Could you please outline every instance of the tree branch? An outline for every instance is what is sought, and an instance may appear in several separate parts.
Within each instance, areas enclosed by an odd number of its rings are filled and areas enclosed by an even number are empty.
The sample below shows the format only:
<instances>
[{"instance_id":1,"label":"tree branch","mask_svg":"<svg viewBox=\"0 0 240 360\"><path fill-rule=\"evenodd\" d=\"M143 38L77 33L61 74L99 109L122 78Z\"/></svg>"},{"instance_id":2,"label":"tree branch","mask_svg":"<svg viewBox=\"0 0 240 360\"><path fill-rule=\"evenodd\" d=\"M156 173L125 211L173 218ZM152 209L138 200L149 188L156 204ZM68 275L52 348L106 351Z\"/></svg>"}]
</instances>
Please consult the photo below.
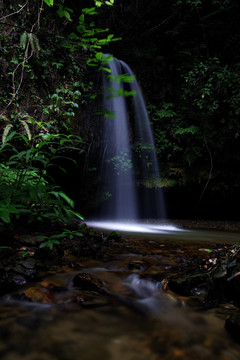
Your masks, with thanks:
<instances>
[{"instance_id":1,"label":"tree branch","mask_svg":"<svg viewBox=\"0 0 240 360\"><path fill-rule=\"evenodd\" d=\"M209 154L210 160L210 168L208 178L203 190L201 194L199 199L199 203L200 203L204 194L206 190L212 175L213 167L213 161L211 152L206 140L205 133L204 136L204 142Z\"/></svg>"},{"instance_id":2,"label":"tree branch","mask_svg":"<svg viewBox=\"0 0 240 360\"><path fill-rule=\"evenodd\" d=\"M27 4L28 4L29 0L26 1L26 2L19 10L9 14L1 18L0 19L1 23L2 21L3 20L4 20L9 17L14 15L20 13Z\"/></svg>"},{"instance_id":3,"label":"tree branch","mask_svg":"<svg viewBox=\"0 0 240 360\"><path fill-rule=\"evenodd\" d=\"M0 119L2 117L4 113L7 109L13 102L19 92L20 89L23 81L24 73L24 67L25 65L32 56L35 49L31 49L31 51L29 54L30 44L30 38L29 36L26 46L23 61L19 62L16 67L13 71L12 76L12 82L13 92L12 96L10 100L0 115ZM41 14L43 4L43 0L42 0L40 8L38 8L38 15L36 23L33 24L31 28L30 33L33 33L34 27L37 26L37 32L38 32L40 28L40 24ZM20 80L18 85L16 89L15 82L15 76L20 66L22 67L21 69ZM10 14L11 15L18 13L20 11ZM25 5L24 6L29 2L27 1Z\"/></svg>"}]
</instances>

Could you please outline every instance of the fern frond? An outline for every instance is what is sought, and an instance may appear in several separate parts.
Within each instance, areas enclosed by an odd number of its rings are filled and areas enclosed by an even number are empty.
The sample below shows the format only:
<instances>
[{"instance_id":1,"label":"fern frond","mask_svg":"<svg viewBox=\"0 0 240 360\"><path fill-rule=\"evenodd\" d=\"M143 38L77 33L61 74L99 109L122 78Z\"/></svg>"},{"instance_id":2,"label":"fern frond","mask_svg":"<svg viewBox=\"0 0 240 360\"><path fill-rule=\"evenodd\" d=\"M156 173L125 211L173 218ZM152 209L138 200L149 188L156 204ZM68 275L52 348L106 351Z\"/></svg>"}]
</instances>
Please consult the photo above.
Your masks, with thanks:
<instances>
[{"instance_id":1,"label":"fern frond","mask_svg":"<svg viewBox=\"0 0 240 360\"><path fill-rule=\"evenodd\" d=\"M9 120L6 116L2 115L0 118L0 120L5 120L3 121L9 122Z\"/></svg>"},{"instance_id":2,"label":"fern frond","mask_svg":"<svg viewBox=\"0 0 240 360\"><path fill-rule=\"evenodd\" d=\"M27 33L26 31L21 35L20 40L20 46L24 51L25 49L28 41L29 41L32 51L36 53L37 55L40 50L40 45L39 41L37 37L34 33Z\"/></svg>"},{"instance_id":3,"label":"fern frond","mask_svg":"<svg viewBox=\"0 0 240 360\"><path fill-rule=\"evenodd\" d=\"M29 33L28 36L29 36L29 40L31 47L34 53L35 51L34 38L32 33Z\"/></svg>"},{"instance_id":4,"label":"fern frond","mask_svg":"<svg viewBox=\"0 0 240 360\"><path fill-rule=\"evenodd\" d=\"M5 128L3 132L2 139L2 143L3 145L6 141L8 135L10 131L13 126L12 124L8 124Z\"/></svg>"},{"instance_id":5,"label":"fern frond","mask_svg":"<svg viewBox=\"0 0 240 360\"><path fill-rule=\"evenodd\" d=\"M20 40L20 47L24 50L26 47L28 35L28 33L26 31L21 35Z\"/></svg>"},{"instance_id":6,"label":"fern frond","mask_svg":"<svg viewBox=\"0 0 240 360\"><path fill-rule=\"evenodd\" d=\"M38 55L39 49L40 51L40 46L39 41L36 35L32 33L29 34L29 39L32 50L32 51Z\"/></svg>"},{"instance_id":7,"label":"fern frond","mask_svg":"<svg viewBox=\"0 0 240 360\"><path fill-rule=\"evenodd\" d=\"M22 120L21 121L21 122L26 132L28 140L31 141L32 137L32 135L28 125L26 121Z\"/></svg>"},{"instance_id":8,"label":"fern frond","mask_svg":"<svg viewBox=\"0 0 240 360\"><path fill-rule=\"evenodd\" d=\"M35 44L36 52L39 52L41 48L40 45L39 41L36 35L34 35L34 40Z\"/></svg>"},{"instance_id":9,"label":"fern frond","mask_svg":"<svg viewBox=\"0 0 240 360\"><path fill-rule=\"evenodd\" d=\"M196 125L192 125L186 128L180 128L175 131L175 134L181 134L179 135L188 134L190 133L194 135L195 134L199 132L199 127L195 126Z\"/></svg>"}]
</instances>

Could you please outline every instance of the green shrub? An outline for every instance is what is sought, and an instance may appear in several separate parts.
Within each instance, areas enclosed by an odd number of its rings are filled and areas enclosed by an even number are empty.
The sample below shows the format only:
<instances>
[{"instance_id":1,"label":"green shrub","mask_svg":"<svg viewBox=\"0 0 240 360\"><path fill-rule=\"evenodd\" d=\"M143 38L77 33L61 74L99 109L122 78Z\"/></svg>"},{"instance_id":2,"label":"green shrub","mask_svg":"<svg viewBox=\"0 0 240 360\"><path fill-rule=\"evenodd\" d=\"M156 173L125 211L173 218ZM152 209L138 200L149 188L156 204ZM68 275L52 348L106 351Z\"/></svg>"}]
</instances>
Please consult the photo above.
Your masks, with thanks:
<instances>
[{"instance_id":1,"label":"green shrub","mask_svg":"<svg viewBox=\"0 0 240 360\"><path fill-rule=\"evenodd\" d=\"M56 159L62 158L69 159L63 155L66 151L79 150L79 145L82 141L79 137L61 134L52 134L42 130L48 128L43 124L34 123L33 118L29 123L39 128L37 134L33 136L29 125L26 122L24 129L25 133L13 131L7 124L3 133L2 142L0 146L0 223L10 225L14 225L17 220L23 217L27 224L34 222L61 222L66 223L75 217L83 219L81 215L74 211L74 202L55 184L50 182L47 173L48 168L55 165Z\"/></svg>"}]
</instances>

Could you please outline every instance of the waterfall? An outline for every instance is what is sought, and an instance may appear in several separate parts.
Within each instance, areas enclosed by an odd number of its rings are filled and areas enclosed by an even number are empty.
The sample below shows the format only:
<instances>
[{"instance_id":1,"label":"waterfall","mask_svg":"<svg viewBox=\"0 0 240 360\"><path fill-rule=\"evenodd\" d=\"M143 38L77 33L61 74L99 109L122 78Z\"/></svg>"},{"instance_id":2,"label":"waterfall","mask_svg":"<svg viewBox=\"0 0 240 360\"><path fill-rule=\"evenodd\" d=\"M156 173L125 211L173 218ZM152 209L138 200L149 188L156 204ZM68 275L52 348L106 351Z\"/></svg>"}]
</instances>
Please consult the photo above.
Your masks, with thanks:
<instances>
[{"instance_id":1,"label":"waterfall","mask_svg":"<svg viewBox=\"0 0 240 360\"><path fill-rule=\"evenodd\" d=\"M106 54L103 59L103 113L101 118L102 134L102 145L100 177L101 191L105 193L106 200L102 202L99 218L106 220L113 220L117 221L125 219L134 220L145 218L166 219L163 195L160 185L160 174L152 131L144 99L139 85L131 69L126 63Z\"/></svg>"},{"instance_id":2,"label":"waterfall","mask_svg":"<svg viewBox=\"0 0 240 360\"><path fill-rule=\"evenodd\" d=\"M111 72L104 72L103 81L104 94L103 101L104 114L102 119L104 132L104 137L103 141L105 145L105 149L101 172L101 177L103 180L106 191L112 197L106 202L103 217L115 219L123 219L127 218L134 219L138 219L137 206L136 190L133 165L133 160L130 141L130 125L128 119L128 111L126 99L122 94L123 88L123 83L121 79L116 77L122 74L122 69L121 62L116 59L106 64ZM109 75L115 79L109 79Z\"/></svg>"}]
</instances>

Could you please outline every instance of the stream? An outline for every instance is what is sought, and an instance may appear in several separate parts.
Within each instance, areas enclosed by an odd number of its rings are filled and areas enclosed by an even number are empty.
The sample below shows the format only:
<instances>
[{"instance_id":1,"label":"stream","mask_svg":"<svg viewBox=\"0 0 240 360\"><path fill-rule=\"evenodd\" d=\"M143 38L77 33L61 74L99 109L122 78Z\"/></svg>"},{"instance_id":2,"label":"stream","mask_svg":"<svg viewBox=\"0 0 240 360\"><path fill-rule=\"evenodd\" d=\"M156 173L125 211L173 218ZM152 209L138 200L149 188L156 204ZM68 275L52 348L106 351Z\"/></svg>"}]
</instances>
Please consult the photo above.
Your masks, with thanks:
<instances>
[{"instance_id":1,"label":"stream","mask_svg":"<svg viewBox=\"0 0 240 360\"><path fill-rule=\"evenodd\" d=\"M1 298L0 309L0 360L97 360L162 360L187 359L238 360L240 356L240 345L233 341L224 327L226 318L237 309L230 303L222 304L215 308L203 310L197 301L198 291L192 298L179 296L169 291L163 291L163 280L174 274L192 258L205 258L204 250L213 248L217 244L221 245L239 243L239 234L221 231L189 231L165 228L156 233L148 232L121 232L125 243L115 244L99 258L86 258L66 252L64 265L60 266L54 264L43 278Z\"/></svg>"}]
</instances>

